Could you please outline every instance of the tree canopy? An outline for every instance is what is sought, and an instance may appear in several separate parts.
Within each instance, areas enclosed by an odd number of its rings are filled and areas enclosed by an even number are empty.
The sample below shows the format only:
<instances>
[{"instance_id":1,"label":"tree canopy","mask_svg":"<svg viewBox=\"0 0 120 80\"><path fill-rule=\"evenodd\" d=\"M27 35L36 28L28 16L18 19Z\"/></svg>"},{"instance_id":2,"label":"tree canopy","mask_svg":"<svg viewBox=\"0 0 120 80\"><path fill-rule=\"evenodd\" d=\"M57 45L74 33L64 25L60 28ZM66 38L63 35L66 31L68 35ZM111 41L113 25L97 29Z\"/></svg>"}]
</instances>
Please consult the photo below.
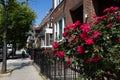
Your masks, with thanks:
<instances>
[{"instance_id":1,"label":"tree canopy","mask_svg":"<svg viewBox=\"0 0 120 80\"><path fill-rule=\"evenodd\" d=\"M23 2L21 3L15 0L9 0L6 2L7 12L7 28L8 26L7 31L7 42L10 43L14 43L12 44L17 43L19 43L23 45L26 43L27 34L26 34L29 30L31 25L32 26L34 23L34 19L35 21L36 16L35 12L30 8L27 6L26 2ZM0 8L0 38L2 41L3 35L3 34L4 24L3 26L4 21L3 14L4 10L2 6L0 6L1 10Z\"/></svg>"}]
</instances>

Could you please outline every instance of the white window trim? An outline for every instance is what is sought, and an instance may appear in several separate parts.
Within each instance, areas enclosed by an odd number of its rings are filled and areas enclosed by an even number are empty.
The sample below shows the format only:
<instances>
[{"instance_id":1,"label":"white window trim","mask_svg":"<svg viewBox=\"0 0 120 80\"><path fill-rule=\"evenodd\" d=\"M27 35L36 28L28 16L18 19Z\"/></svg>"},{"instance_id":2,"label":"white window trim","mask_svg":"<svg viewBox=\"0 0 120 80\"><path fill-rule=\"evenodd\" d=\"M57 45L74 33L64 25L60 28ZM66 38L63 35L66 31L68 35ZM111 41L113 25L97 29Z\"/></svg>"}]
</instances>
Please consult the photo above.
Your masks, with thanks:
<instances>
[{"instance_id":1,"label":"white window trim","mask_svg":"<svg viewBox=\"0 0 120 80\"><path fill-rule=\"evenodd\" d=\"M61 0L54 0L54 9L63 1Z\"/></svg>"},{"instance_id":2,"label":"white window trim","mask_svg":"<svg viewBox=\"0 0 120 80\"><path fill-rule=\"evenodd\" d=\"M64 32L65 22L65 18L63 16L61 19L54 24L54 41L59 41L63 40L64 38L63 36L62 39L59 39L59 21L62 20L62 34ZM57 35L56 34L57 31ZM57 36L57 40L56 39Z\"/></svg>"}]
</instances>

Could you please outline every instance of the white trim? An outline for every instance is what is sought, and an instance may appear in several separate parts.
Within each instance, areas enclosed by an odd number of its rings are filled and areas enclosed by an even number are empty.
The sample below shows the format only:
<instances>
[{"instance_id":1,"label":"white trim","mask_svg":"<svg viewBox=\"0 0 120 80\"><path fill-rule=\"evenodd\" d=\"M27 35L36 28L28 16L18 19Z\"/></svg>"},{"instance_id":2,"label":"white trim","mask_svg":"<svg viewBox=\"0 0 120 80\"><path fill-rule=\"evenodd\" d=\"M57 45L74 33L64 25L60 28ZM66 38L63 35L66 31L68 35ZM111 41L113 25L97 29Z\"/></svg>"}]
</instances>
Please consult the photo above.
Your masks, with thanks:
<instances>
[{"instance_id":1,"label":"white trim","mask_svg":"<svg viewBox=\"0 0 120 80\"><path fill-rule=\"evenodd\" d=\"M57 4L56 5L57 1L58 0L54 0L54 8L56 8Z\"/></svg>"},{"instance_id":2,"label":"white trim","mask_svg":"<svg viewBox=\"0 0 120 80\"><path fill-rule=\"evenodd\" d=\"M62 17L62 34L64 32L65 22L64 17ZM64 38L63 36L62 39Z\"/></svg>"},{"instance_id":3,"label":"white trim","mask_svg":"<svg viewBox=\"0 0 120 80\"><path fill-rule=\"evenodd\" d=\"M45 32L48 33L52 33L52 29L50 28L46 28Z\"/></svg>"},{"instance_id":4,"label":"white trim","mask_svg":"<svg viewBox=\"0 0 120 80\"><path fill-rule=\"evenodd\" d=\"M59 37L61 33L62 34L64 32L65 22L65 17L62 17L61 19L57 21L54 25L54 41L60 41L60 40L64 39L64 37L60 38ZM61 28L59 22L62 21L62 25L61 23L62 27ZM61 31L59 29L62 28L62 33L59 32ZM57 32L57 36L56 34ZM57 40L56 39L57 37Z\"/></svg>"},{"instance_id":5,"label":"white trim","mask_svg":"<svg viewBox=\"0 0 120 80\"><path fill-rule=\"evenodd\" d=\"M61 0L54 0L54 9L63 1Z\"/></svg>"},{"instance_id":6,"label":"white trim","mask_svg":"<svg viewBox=\"0 0 120 80\"><path fill-rule=\"evenodd\" d=\"M57 34L56 37L57 35L57 40L59 40L59 20L57 23L57 28L56 26L57 30Z\"/></svg>"},{"instance_id":7,"label":"white trim","mask_svg":"<svg viewBox=\"0 0 120 80\"><path fill-rule=\"evenodd\" d=\"M46 31L45 33L45 47L46 45Z\"/></svg>"},{"instance_id":8,"label":"white trim","mask_svg":"<svg viewBox=\"0 0 120 80\"><path fill-rule=\"evenodd\" d=\"M52 45L48 46L41 46L41 48L52 48Z\"/></svg>"}]
</instances>

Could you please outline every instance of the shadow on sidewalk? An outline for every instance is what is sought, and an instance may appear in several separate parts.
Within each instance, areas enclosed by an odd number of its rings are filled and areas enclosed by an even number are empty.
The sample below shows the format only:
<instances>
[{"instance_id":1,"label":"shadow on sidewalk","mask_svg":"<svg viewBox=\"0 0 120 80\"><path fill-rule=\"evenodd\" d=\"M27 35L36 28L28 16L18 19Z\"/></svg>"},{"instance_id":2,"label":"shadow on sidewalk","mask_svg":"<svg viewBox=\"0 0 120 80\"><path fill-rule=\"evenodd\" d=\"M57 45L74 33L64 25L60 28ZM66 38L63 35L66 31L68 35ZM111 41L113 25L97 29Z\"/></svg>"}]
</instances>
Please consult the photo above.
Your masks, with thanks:
<instances>
[{"instance_id":1,"label":"shadow on sidewalk","mask_svg":"<svg viewBox=\"0 0 120 80\"><path fill-rule=\"evenodd\" d=\"M31 66L33 62L34 61L30 60L29 56L25 55L23 59L22 54L17 54L11 58L8 59L15 60L17 61L12 63L11 62L11 66L13 66L12 72L13 71L24 68L24 67Z\"/></svg>"},{"instance_id":2,"label":"shadow on sidewalk","mask_svg":"<svg viewBox=\"0 0 120 80\"><path fill-rule=\"evenodd\" d=\"M16 67L11 71L13 71L24 68L25 67L33 65L32 64L31 60L30 62L24 62L20 64L16 64L12 65Z\"/></svg>"}]
</instances>

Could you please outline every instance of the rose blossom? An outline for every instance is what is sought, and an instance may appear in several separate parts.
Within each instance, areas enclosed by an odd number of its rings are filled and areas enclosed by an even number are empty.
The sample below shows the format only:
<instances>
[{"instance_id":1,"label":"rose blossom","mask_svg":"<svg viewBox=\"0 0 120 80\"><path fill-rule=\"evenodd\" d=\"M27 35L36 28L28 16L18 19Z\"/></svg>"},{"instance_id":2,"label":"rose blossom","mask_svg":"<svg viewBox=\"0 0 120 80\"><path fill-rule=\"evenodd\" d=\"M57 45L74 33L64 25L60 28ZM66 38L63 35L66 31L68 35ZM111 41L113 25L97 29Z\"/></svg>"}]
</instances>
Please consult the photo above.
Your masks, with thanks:
<instances>
[{"instance_id":1,"label":"rose blossom","mask_svg":"<svg viewBox=\"0 0 120 80\"><path fill-rule=\"evenodd\" d=\"M97 17L97 23L104 19L104 18L108 18L107 17L106 15L102 15L104 16Z\"/></svg>"},{"instance_id":2,"label":"rose blossom","mask_svg":"<svg viewBox=\"0 0 120 80\"><path fill-rule=\"evenodd\" d=\"M119 23L120 21L120 11L118 14L117 20L118 18Z\"/></svg>"},{"instance_id":3,"label":"rose blossom","mask_svg":"<svg viewBox=\"0 0 120 80\"><path fill-rule=\"evenodd\" d=\"M83 32L88 33L86 32L90 31L91 27L90 29L90 26L84 23L84 24L81 25L80 28Z\"/></svg>"},{"instance_id":4,"label":"rose blossom","mask_svg":"<svg viewBox=\"0 0 120 80\"><path fill-rule=\"evenodd\" d=\"M88 64L92 63L93 62L98 62L100 60L100 56L98 55L94 56L93 58L85 60L84 62Z\"/></svg>"},{"instance_id":5,"label":"rose blossom","mask_svg":"<svg viewBox=\"0 0 120 80\"><path fill-rule=\"evenodd\" d=\"M80 54L84 53L85 52L85 48L82 46L78 46L77 48L77 52Z\"/></svg>"},{"instance_id":6,"label":"rose blossom","mask_svg":"<svg viewBox=\"0 0 120 80\"><path fill-rule=\"evenodd\" d=\"M72 58L68 58L67 62L66 63L68 67L71 63Z\"/></svg>"},{"instance_id":7,"label":"rose blossom","mask_svg":"<svg viewBox=\"0 0 120 80\"><path fill-rule=\"evenodd\" d=\"M103 10L103 13L116 11L117 9L118 11L119 7L110 6L112 7L107 8Z\"/></svg>"},{"instance_id":8,"label":"rose blossom","mask_svg":"<svg viewBox=\"0 0 120 80\"><path fill-rule=\"evenodd\" d=\"M94 42L92 38L89 38L85 40L85 43L89 45L94 44Z\"/></svg>"},{"instance_id":9,"label":"rose blossom","mask_svg":"<svg viewBox=\"0 0 120 80\"><path fill-rule=\"evenodd\" d=\"M92 62L98 62L100 60L100 56L98 55L97 55L92 58Z\"/></svg>"},{"instance_id":10,"label":"rose blossom","mask_svg":"<svg viewBox=\"0 0 120 80\"><path fill-rule=\"evenodd\" d=\"M111 23L110 23L106 26L109 28L111 28L113 24Z\"/></svg>"},{"instance_id":11,"label":"rose blossom","mask_svg":"<svg viewBox=\"0 0 120 80\"><path fill-rule=\"evenodd\" d=\"M92 18L96 18L97 17L95 13L92 17Z\"/></svg>"},{"instance_id":12,"label":"rose blossom","mask_svg":"<svg viewBox=\"0 0 120 80\"><path fill-rule=\"evenodd\" d=\"M72 23L72 28L75 29L81 24L79 20L77 20L73 25Z\"/></svg>"},{"instance_id":13,"label":"rose blossom","mask_svg":"<svg viewBox=\"0 0 120 80\"><path fill-rule=\"evenodd\" d=\"M74 24L77 26L79 26L81 24L79 20L77 20Z\"/></svg>"},{"instance_id":14,"label":"rose blossom","mask_svg":"<svg viewBox=\"0 0 120 80\"><path fill-rule=\"evenodd\" d=\"M120 38L118 38L118 42L120 43Z\"/></svg>"},{"instance_id":15,"label":"rose blossom","mask_svg":"<svg viewBox=\"0 0 120 80\"><path fill-rule=\"evenodd\" d=\"M73 27L70 25L66 25L64 29L65 31Z\"/></svg>"},{"instance_id":16,"label":"rose blossom","mask_svg":"<svg viewBox=\"0 0 120 80\"><path fill-rule=\"evenodd\" d=\"M64 51L59 51L57 54L59 58L63 58L64 56Z\"/></svg>"},{"instance_id":17,"label":"rose blossom","mask_svg":"<svg viewBox=\"0 0 120 80\"><path fill-rule=\"evenodd\" d=\"M61 35L64 37L66 37L68 34L68 32L65 32Z\"/></svg>"},{"instance_id":18,"label":"rose blossom","mask_svg":"<svg viewBox=\"0 0 120 80\"><path fill-rule=\"evenodd\" d=\"M91 19L89 22L90 25L94 23L93 22Z\"/></svg>"},{"instance_id":19,"label":"rose blossom","mask_svg":"<svg viewBox=\"0 0 120 80\"><path fill-rule=\"evenodd\" d=\"M57 49L58 47L58 42L54 42L52 46L53 46L54 49Z\"/></svg>"},{"instance_id":20,"label":"rose blossom","mask_svg":"<svg viewBox=\"0 0 120 80\"><path fill-rule=\"evenodd\" d=\"M100 35L100 34L97 29L96 31L92 33L92 37L94 38L98 38Z\"/></svg>"},{"instance_id":21,"label":"rose blossom","mask_svg":"<svg viewBox=\"0 0 120 80\"><path fill-rule=\"evenodd\" d=\"M88 38L87 33L81 33L80 36L81 39L84 40Z\"/></svg>"}]
</instances>

